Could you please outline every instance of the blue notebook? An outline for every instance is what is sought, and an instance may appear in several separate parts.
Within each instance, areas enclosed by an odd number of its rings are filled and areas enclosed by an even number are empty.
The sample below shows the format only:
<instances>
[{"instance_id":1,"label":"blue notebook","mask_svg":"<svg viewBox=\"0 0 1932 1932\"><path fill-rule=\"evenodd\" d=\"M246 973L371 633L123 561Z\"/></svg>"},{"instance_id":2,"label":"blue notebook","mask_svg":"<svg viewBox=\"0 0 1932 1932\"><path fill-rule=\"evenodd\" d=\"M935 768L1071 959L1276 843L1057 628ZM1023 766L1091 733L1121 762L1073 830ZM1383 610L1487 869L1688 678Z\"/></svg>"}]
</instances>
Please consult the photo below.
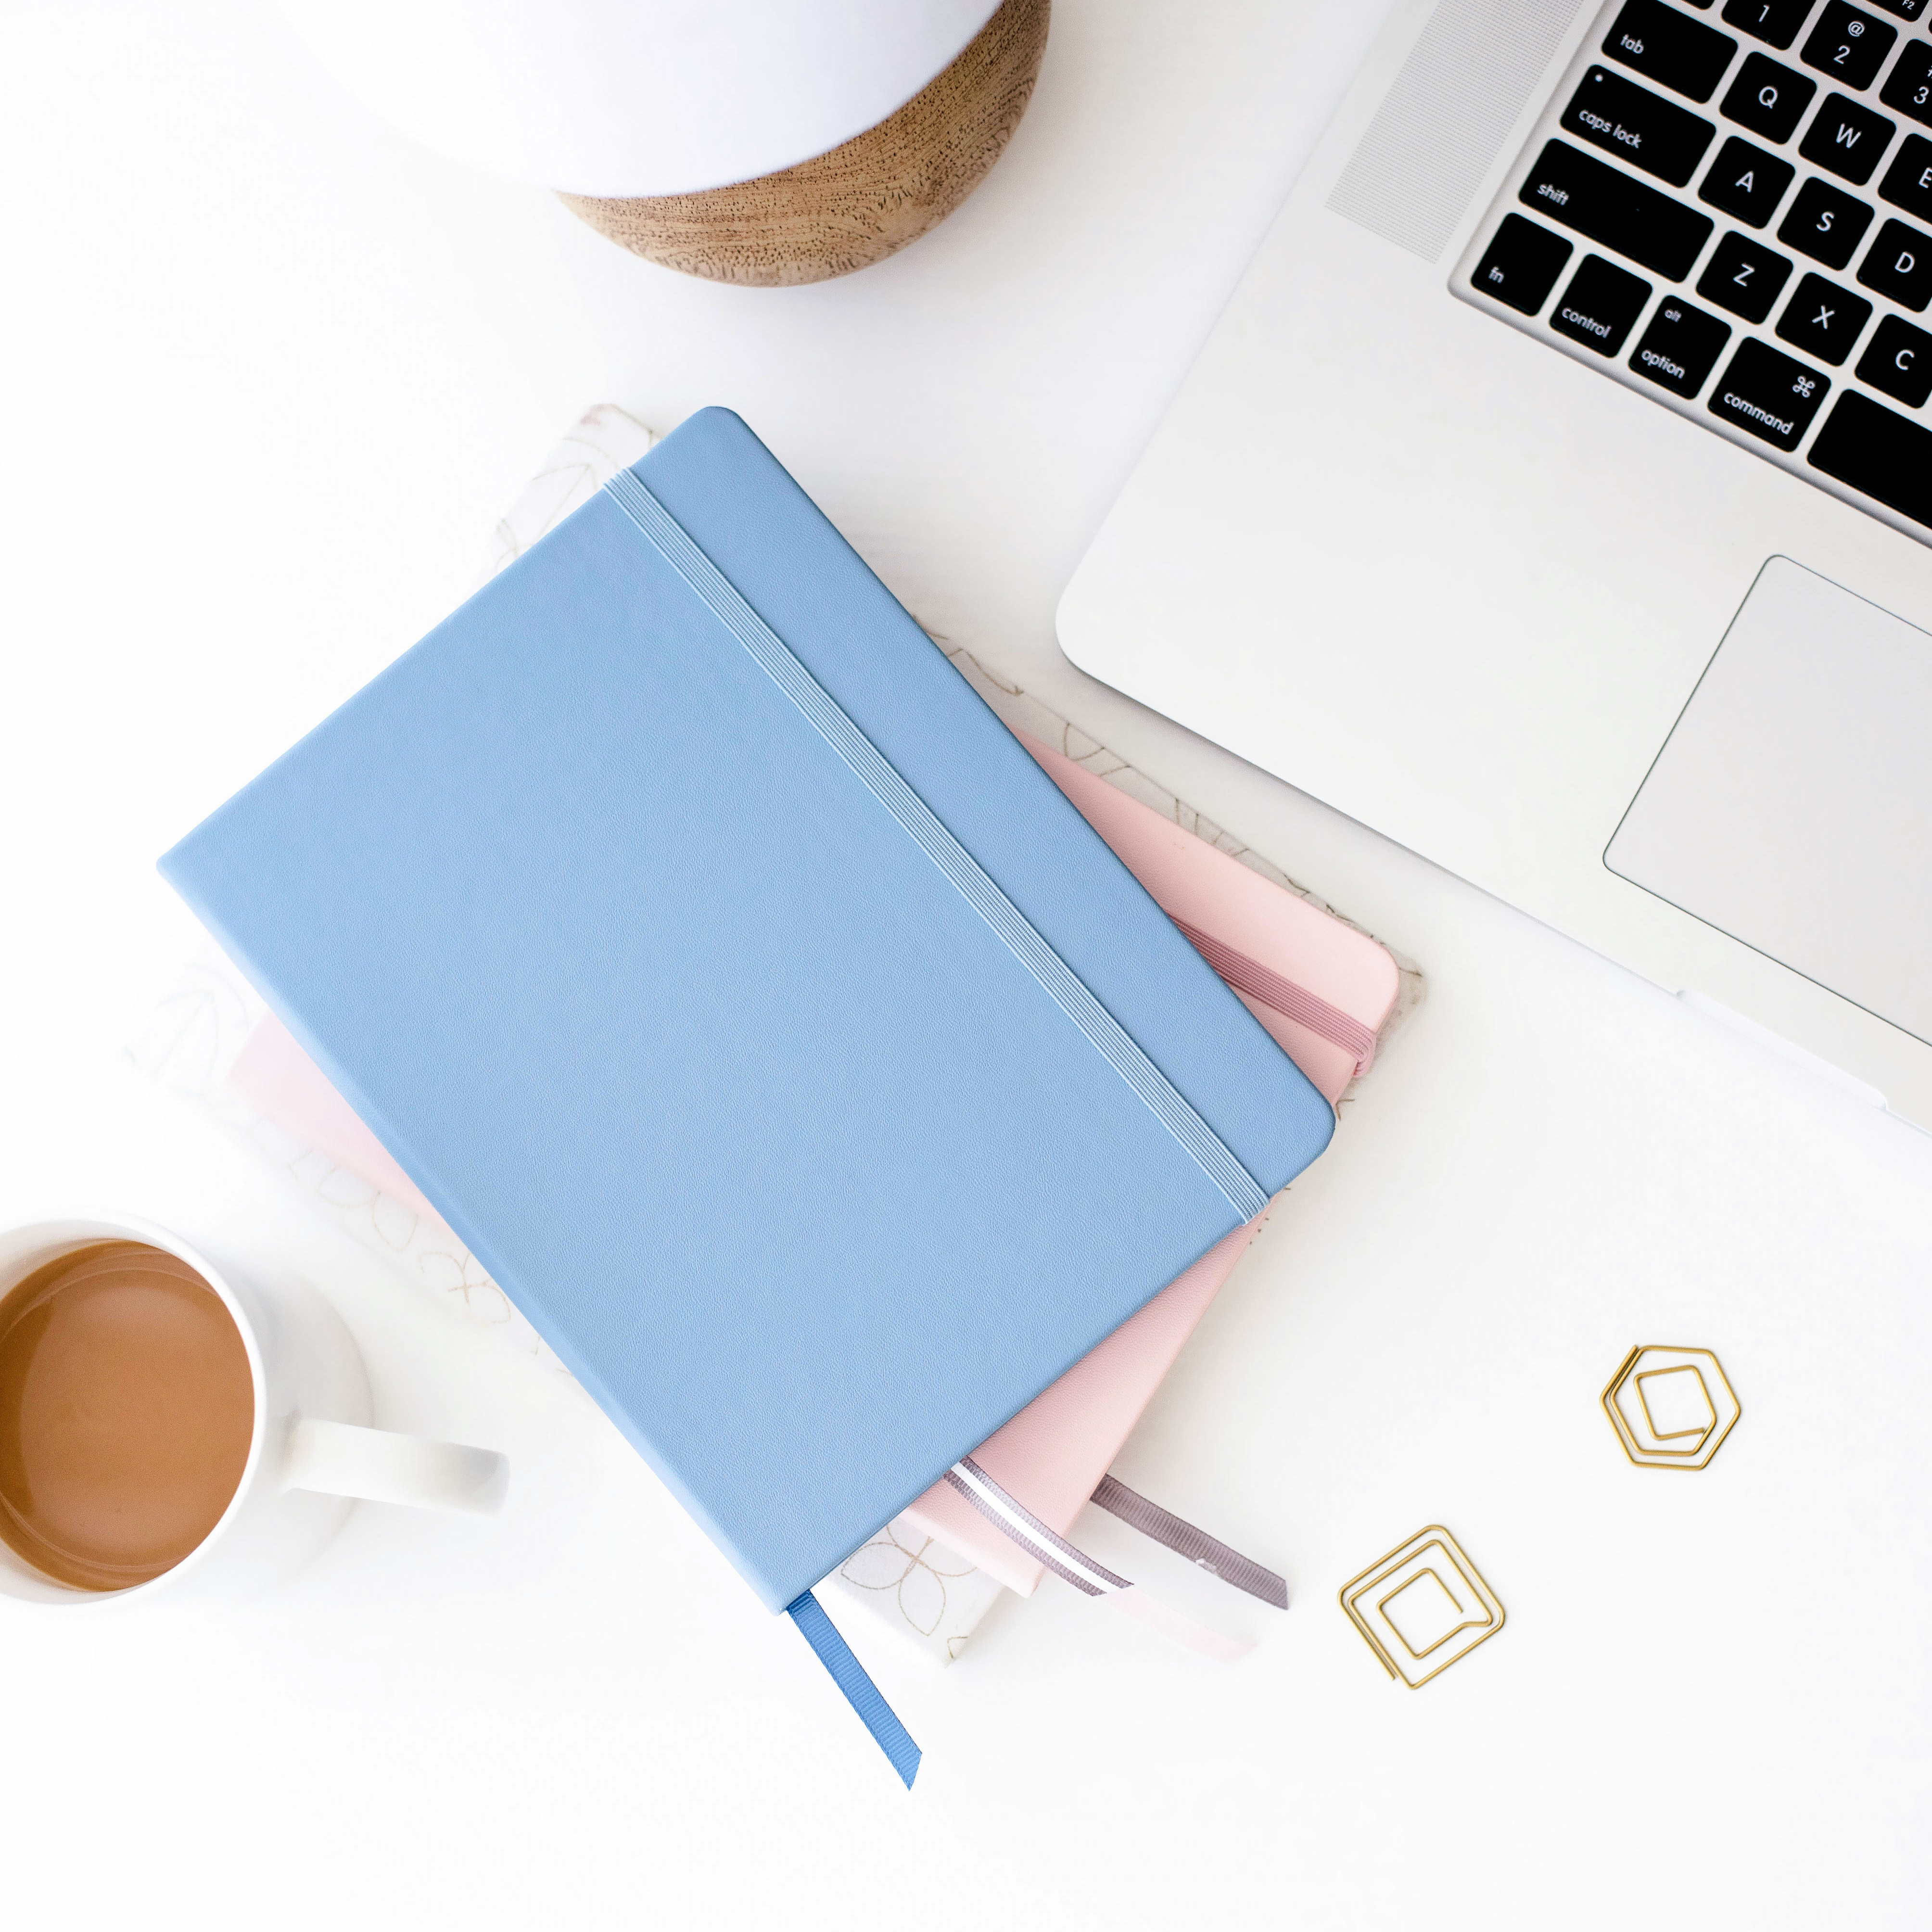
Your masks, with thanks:
<instances>
[{"instance_id":1,"label":"blue notebook","mask_svg":"<svg viewBox=\"0 0 1932 1932\"><path fill-rule=\"evenodd\" d=\"M1331 1110L740 419L715 409L695 416L500 576L167 854L161 868L360 1115L772 1609L786 1607L1312 1160L1331 1132ZM1018 1058L992 1044L1021 1033L1039 1048Z\"/></svg>"}]
</instances>

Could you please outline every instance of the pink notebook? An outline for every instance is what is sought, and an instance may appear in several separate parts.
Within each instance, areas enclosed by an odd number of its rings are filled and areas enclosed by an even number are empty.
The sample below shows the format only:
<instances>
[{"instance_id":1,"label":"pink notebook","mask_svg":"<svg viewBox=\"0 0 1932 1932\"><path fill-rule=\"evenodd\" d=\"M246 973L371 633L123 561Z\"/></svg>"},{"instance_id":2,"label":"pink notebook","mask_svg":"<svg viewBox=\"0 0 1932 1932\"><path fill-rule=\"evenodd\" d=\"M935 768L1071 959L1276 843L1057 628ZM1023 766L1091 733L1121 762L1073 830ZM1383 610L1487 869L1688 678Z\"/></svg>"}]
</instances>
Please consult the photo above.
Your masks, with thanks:
<instances>
[{"instance_id":1,"label":"pink notebook","mask_svg":"<svg viewBox=\"0 0 1932 1932\"><path fill-rule=\"evenodd\" d=\"M1396 1003L1400 977L1395 962L1382 946L1200 839L1022 732L1026 748L1332 1105L1373 1058L1376 1036ZM1066 1536L1260 1223L1233 1232L975 1451L973 1460L1057 1533ZM1042 1567L943 1481L924 1494L904 1513L922 1528L1022 1594L1030 1594L1045 1574Z\"/></svg>"},{"instance_id":2,"label":"pink notebook","mask_svg":"<svg viewBox=\"0 0 1932 1932\"><path fill-rule=\"evenodd\" d=\"M1332 1104L1372 1058L1376 1034L1394 1006L1400 986L1396 964L1381 946L1243 865L1022 732L1026 748ZM1066 1535L1259 1224L1232 1233L973 1454L981 1468L1055 1531ZM440 1225L436 1210L277 1020L266 1015L254 1030L230 1075L230 1083L262 1112L348 1170ZM1030 1594L1044 1574L1043 1567L943 1483L921 1496L905 1514L926 1532L1017 1592Z\"/></svg>"}]
</instances>

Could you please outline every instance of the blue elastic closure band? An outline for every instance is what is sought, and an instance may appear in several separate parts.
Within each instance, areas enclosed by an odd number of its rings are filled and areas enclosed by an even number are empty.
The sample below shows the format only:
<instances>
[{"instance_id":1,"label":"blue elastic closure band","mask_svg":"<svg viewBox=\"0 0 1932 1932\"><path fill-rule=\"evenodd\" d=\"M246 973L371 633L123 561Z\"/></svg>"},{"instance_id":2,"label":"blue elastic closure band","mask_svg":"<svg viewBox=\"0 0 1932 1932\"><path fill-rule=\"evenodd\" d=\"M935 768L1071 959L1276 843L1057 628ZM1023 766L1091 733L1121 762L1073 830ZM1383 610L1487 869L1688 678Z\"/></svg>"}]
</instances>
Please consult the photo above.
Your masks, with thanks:
<instances>
[{"instance_id":1,"label":"blue elastic closure band","mask_svg":"<svg viewBox=\"0 0 1932 1932\"><path fill-rule=\"evenodd\" d=\"M787 1612L908 1789L912 1787L922 1754L811 1592L807 1591L786 1606Z\"/></svg>"},{"instance_id":2,"label":"blue elastic closure band","mask_svg":"<svg viewBox=\"0 0 1932 1932\"><path fill-rule=\"evenodd\" d=\"M1214 1184L1245 1222L1268 1205L1268 1195L1236 1156L828 692L636 475L626 470L610 479L606 491L629 519L902 826Z\"/></svg>"}]
</instances>

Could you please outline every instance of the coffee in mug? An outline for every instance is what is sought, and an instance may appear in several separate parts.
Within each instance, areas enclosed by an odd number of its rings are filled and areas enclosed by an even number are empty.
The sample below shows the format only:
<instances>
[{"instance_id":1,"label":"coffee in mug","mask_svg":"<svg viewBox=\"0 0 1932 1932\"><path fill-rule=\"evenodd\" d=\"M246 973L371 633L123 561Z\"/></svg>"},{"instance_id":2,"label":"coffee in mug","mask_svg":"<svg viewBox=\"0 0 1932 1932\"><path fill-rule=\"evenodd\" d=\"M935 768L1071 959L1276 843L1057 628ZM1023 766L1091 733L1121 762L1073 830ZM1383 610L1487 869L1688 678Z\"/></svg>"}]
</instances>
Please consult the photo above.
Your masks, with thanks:
<instances>
[{"instance_id":1,"label":"coffee in mug","mask_svg":"<svg viewBox=\"0 0 1932 1932\"><path fill-rule=\"evenodd\" d=\"M52 1607L145 1601L158 1590L199 1597L253 1590L286 1577L326 1544L356 1498L474 1513L494 1510L504 1495L507 1466L494 1450L396 1435L369 1426L368 1380L352 1336L325 1298L285 1270L220 1263L155 1224L118 1214L88 1213L0 1227L0 1598Z\"/></svg>"},{"instance_id":2,"label":"coffee in mug","mask_svg":"<svg viewBox=\"0 0 1932 1932\"><path fill-rule=\"evenodd\" d=\"M0 1536L21 1558L56 1580L86 1590L118 1590L149 1581L174 1567L209 1535L234 1496L248 1461L256 1412L254 1383L245 1346L232 1315L216 1292L181 1258L135 1240L110 1240L82 1247L37 1268L0 1301Z\"/></svg>"}]
</instances>

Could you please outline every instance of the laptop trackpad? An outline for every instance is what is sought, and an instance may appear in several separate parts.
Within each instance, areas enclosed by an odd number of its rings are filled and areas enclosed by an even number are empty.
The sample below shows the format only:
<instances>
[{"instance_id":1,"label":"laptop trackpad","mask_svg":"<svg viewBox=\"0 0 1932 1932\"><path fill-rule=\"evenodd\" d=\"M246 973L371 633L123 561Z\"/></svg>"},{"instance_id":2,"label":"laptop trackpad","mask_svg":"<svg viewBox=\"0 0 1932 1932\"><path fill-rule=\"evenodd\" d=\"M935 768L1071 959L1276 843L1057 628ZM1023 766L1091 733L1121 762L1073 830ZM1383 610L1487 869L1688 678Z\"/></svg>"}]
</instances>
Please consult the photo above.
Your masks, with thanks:
<instances>
[{"instance_id":1,"label":"laptop trackpad","mask_svg":"<svg viewBox=\"0 0 1932 1932\"><path fill-rule=\"evenodd\" d=\"M1611 871L1922 1039L1932 1042L1932 636L1780 556L1767 562L1605 853Z\"/></svg>"}]
</instances>

